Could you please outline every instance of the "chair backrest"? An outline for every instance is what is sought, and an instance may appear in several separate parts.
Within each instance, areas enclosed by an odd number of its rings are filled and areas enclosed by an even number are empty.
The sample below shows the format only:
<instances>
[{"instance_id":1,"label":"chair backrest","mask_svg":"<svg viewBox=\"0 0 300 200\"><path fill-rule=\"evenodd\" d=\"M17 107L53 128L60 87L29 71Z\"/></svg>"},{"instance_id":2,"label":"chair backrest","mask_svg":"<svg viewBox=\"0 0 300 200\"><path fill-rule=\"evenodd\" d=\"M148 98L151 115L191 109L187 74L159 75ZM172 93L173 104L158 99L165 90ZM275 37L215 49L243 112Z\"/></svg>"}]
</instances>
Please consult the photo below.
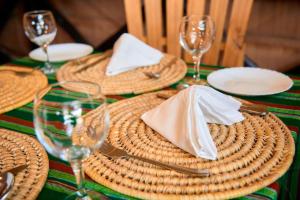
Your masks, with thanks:
<instances>
[{"instance_id":1,"label":"chair backrest","mask_svg":"<svg viewBox=\"0 0 300 200\"><path fill-rule=\"evenodd\" d=\"M201 15L208 14L213 18L216 26L216 35L215 40L210 50L205 54L203 62L207 64L220 64L224 66L241 66L243 63L245 51L245 43L244 39L247 28L253 2L253 0L124 0L128 32L134 35L145 42L154 47L165 52L178 56L184 56L185 60L189 60L181 48L179 42L179 25L181 18L185 15L197 14ZM229 19L228 23L225 19Z\"/></svg>"}]
</instances>

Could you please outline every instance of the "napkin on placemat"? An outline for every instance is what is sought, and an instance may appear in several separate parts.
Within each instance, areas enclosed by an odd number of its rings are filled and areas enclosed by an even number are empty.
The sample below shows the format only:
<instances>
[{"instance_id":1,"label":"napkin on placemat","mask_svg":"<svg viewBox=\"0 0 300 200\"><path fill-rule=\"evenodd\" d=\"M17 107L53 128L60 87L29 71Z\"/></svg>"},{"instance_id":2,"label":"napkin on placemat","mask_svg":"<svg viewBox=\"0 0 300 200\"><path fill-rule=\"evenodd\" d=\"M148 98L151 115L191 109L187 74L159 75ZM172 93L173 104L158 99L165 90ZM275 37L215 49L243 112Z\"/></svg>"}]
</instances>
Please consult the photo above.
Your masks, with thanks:
<instances>
[{"instance_id":1,"label":"napkin on placemat","mask_svg":"<svg viewBox=\"0 0 300 200\"><path fill-rule=\"evenodd\" d=\"M241 105L240 102L229 96L223 94L209 87L194 85L180 92L162 103L153 109L143 114L141 119L149 126L162 135L176 146L198 157L214 160L217 159L217 150L209 131L207 123L214 123L227 125L231 125L234 123L242 121L244 118L240 112L238 111Z\"/></svg>"},{"instance_id":2,"label":"napkin on placemat","mask_svg":"<svg viewBox=\"0 0 300 200\"><path fill-rule=\"evenodd\" d=\"M114 45L113 50L113 54L108 65L106 69L106 76L114 75L143 66L158 64L164 55L163 53L158 50L151 47L135 37L131 34L123 33Z\"/></svg>"}]
</instances>

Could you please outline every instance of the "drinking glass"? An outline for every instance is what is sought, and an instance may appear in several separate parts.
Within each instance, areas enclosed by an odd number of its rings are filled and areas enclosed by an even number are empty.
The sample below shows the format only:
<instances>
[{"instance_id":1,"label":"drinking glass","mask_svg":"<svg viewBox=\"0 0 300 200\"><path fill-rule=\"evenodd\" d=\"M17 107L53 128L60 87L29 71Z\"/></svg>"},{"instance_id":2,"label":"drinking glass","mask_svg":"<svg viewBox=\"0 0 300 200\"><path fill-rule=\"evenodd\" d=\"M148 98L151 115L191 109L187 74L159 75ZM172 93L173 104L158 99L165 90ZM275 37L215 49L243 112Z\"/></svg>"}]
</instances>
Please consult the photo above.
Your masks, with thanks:
<instances>
[{"instance_id":1,"label":"drinking glass","mask_svg":"<svg viewBox=\"0 0 300 200\"><path fill-rule=\"evenodd\" d=\"M214 23L211 17L206 15L205 16L197 15L191 15L189 16L185 16L181 21L180 25L180 29L179 40L181 45L188 53L192 55L193 60L194 64L194 73L193 77L192 84L200 84L200 69L199 69L201 61L203 54L207 52L210 48L214 39L215 35L215 28Z\"/></svg>"},{"instance_id":2,"label":"drinking glass","mask_svg":"<svg viewBox=\"0 0 300 200\"><path fill-rule=\"evenodd\" d=\"M44 52L45 52L46 56L46 61L43 68L41 70L46 74L51 74L55 72L55 70L51 64L49 60L48 48L49 44L53 41L56 35L57 31L55 20L51 11L43 10L38 10L34 11L31 11L24 14L23 19L23 25L26 36L34 43L41 47Z\"/></svg>"},{"instance_id":3,"label":"drinking glass","mask_svg":"<svg viewBox=\"0 0 300 200\"><path fill-rule=\"evenodd\" d=\"M83 81L67 81L50 85L38 91L34 100L34 122L35 132L38 139L50 154L70 163L76 179L77 187L78 191L66 199L79 199L83 200L92 199L101 199L101 194L94 191L89 191L84 188L84 173L82 167L82 160L86 158L101 146L107 136L109 128L109 115L107 107L106 98L101 93L99 84ZM71 86L82 92L73 92L61 89L64 86Z\"/></svg>"}]
</instances>

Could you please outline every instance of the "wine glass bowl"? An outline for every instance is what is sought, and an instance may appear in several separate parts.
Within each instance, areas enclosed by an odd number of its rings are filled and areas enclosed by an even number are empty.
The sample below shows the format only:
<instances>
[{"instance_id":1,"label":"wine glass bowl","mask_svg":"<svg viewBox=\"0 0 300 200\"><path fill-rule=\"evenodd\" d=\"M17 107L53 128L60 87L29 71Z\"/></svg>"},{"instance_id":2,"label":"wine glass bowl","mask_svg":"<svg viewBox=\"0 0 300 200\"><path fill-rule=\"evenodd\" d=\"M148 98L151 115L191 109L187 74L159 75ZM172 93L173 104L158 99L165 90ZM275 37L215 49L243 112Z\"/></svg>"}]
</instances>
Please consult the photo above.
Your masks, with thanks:
<instances>
[{"instance_id":1,"label":"wine glass bowl","mask_svg":"<svg viewBox=\"0 0 300 200\"><path fill-rule=\"evenodd\" d=\"M199 68L202 56L209 50L211 46L215 36L215 28L214 23L210 16L204 15L205 16L197 15L189 15L191 16L186 16L181 20L180 27L179 40L180 44L183 48L185 50L190 54L191 54L194 62L194 73L193 77L195 83L200 81L200 70Z\"/></svg>"},{"instance_id":2,"label":"wine glass bowl","mask_svg":"<svg viewBox=\"0 0 300 200\"><path fill-rule=\"evenodd\" d=\"M70 162L72 168L75 175L78 188L76 195L70 199L74 198L81 199L97 199L101 195L94 192L87 191L84 187L83 181L84 175L81 164L82 160L86 158L99 148L107 137L109 126L109 114L107 108L106 98L101 93L99 84L83 81L68 81L49 85L39 91L36 95L34 102L34 125L36 134L38 139L50 154L63 160ZM68 84L81 88L81 92L73 92L60 89ZM88 117L92 115L94 117Z\"/></svg>"},{"instance_id":3,"label":"wine glass bowl","mask_svg":"<svg viewBox=\"0 0 300 200\"><path fill-rule=\"evenodd\" d=\"M45 53L47 58L45 65L42 69L42 71L46 74L50 74L55 72L55 70L51 64L50 63L49 59L48 48L49 44L53 41L56 35L57 31L55 20L51 11L43 10L38 10L34 11L31 11L24 14L23 19L23 26L25 33L25 34L29 39L31 41L41 47Z\"/></svg>"}]
</instances>

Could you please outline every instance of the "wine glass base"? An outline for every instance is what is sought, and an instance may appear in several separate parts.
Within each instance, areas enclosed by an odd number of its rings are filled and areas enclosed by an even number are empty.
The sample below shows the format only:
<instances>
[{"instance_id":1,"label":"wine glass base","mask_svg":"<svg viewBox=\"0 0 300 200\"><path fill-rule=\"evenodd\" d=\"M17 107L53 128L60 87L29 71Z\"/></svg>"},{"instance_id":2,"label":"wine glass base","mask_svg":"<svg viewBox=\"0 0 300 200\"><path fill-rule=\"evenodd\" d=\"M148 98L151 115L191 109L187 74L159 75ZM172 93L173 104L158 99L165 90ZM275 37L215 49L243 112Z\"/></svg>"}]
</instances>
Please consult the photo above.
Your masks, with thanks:
<instances>
[{"instance_id":1,"label":"wine glass base","mask_svg":"<svg viewBox=\"0 0 300 200\"><path fill-rule=\"evenodd\" d=\"M191 77L187 77L183 79L181 83L179 83L176 87L177 90L183 90L187 88L192 85L203 85L208 86L208 84L206 80L197 80Z\"/></svg>"},{"instance_id":2,"label":"wine glass base","mask_svg":"<svg viewBox=\"0 0 300 200\"><path fill-rule=\"evenodd\" d=\"M87 193L87 196L82 197L78 196L78 193L76 192L66 197L65 200L108 200L109 198L95 191L89 190L85 193Z\"/></svg>"},{"instance_id":3,"label":"wine glass base","mask_svg":"<svg viewBox=\"0 0 300 200\"><path fill-rule=\"evenodd\" d=\"M45 74L54 74L56 72L55 68L51 67L50 68L45 66L46 67L41 68L42 72Z\"/></svg>"},{"instance_id":4,"label":"wine glass base","mask_svg":"<svg viewBox=\"0 0 300 200\"><path fill-rule=\"evenodd\" d=\"M205 80L199 79L201 80L197 80L191 77L186 77L188 78L184 78L184 82L189 85L208 85L207 81Z\"/></svg>"}]
</instances>

